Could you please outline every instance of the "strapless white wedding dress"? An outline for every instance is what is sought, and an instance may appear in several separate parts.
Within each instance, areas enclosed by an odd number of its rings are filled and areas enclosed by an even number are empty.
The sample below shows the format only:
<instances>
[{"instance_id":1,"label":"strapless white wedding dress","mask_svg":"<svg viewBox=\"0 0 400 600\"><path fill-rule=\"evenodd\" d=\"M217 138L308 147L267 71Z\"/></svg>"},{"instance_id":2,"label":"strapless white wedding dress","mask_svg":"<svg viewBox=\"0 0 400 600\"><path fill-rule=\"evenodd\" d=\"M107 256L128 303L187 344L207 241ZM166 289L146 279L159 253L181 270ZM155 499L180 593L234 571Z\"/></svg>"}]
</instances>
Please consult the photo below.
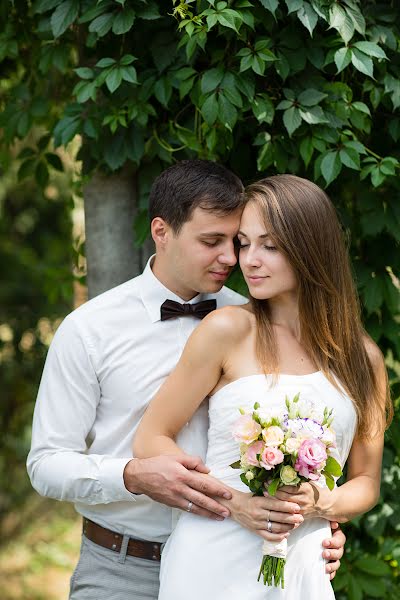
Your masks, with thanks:
<instances>
[{"instance_id":1,"label":"strapless white wedding dress","mask_svg":"<svg viewBox=\"0 0 400 600\"><path fill-rule=\"evenodd\" d=\"M325 572L325 562L322 556L322 541L330 535L329 521L318 518L307 520L289 535L288 552L285 570L285 589L266 587L257 579L262 557L262 538L243 528L230 518L220 522L211 520L188 513L182 513L175 528L162 553L159 600L333 600L334 596L329 577ZM316 406L334 408L334 418L333 426L337 439L337 458L343 467L351 448L356 426L356 414L350 398L331 384L320 371L307 375L280 375L276 386L271 386L271 376L252 375L238 379L219 390L210 398L209 411L210 424L208 434L208 447L206 463L210 468L212 475L234 488L244 491L249 491L239 478L240 471L228 467L239 458L238 444L232 437L233 425L239 415L238 407L251 410L255 402L272 409L283 409L286 394L292 399L299 391L301 399L311 399Z\"/></svg>"}]
</instances>

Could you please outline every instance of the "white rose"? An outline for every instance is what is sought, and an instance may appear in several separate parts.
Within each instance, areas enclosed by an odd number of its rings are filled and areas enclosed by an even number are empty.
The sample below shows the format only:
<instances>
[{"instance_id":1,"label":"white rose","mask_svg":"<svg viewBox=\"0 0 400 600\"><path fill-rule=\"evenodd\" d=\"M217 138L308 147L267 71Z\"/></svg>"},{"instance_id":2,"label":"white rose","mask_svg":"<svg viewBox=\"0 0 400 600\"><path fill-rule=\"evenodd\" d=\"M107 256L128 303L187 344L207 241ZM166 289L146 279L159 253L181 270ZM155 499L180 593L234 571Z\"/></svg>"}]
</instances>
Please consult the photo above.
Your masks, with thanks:
<instances>
[{"instance_id":1,"label":"white rose","mask_svg":"<svg viewBox=\"0 0 400 600\"><path fill-rule=\"evenodd\" d=\"M265 442L266 446L278 446L283 443L284 437L284 433L280 427L276 426L271 426L262 430L262 436Z\"/></svg>"},{"instance_id":2,"label":"white rose","mask_svg":"<svg viewBox=\"0 0 400 600\"><path fill-rule=\"evenodd\" d=\"M330 428L324 428L324 432L321 438L321 441L327 446L335 446L336 444L336 436L334 431Z\"/></svg>"},{"instance_id":3,"label":"white rose","mask_svg":"<svg viewBox=\"0 0 400 600\"><path fill-rule=\"evenodd\" d=\"M288 438L285 443L286 451L291 454L296 453L301 444L303 440L299 438Z\"/></svg>"},{"instance_id":4,"label":"white rose","mask_svg":"<svg viewBox=\"0 0 400 600\"><path fill-rule=\"evenodd\" d=\"M264 408L259 408L256 412L263 427L265 427L272 423L273 414L272 411Z\"/></svg>"},{"instance_id":5,"label":"white rose","mask_svg":"<svg viewBox=\"0 0 400 600\"><path fill-rule=\"evenodd\" d=\"M247 471L245 475L246 479L249 481L253 480L254 478L254 473L251 471Z\"/></svg>"}]
</instances>

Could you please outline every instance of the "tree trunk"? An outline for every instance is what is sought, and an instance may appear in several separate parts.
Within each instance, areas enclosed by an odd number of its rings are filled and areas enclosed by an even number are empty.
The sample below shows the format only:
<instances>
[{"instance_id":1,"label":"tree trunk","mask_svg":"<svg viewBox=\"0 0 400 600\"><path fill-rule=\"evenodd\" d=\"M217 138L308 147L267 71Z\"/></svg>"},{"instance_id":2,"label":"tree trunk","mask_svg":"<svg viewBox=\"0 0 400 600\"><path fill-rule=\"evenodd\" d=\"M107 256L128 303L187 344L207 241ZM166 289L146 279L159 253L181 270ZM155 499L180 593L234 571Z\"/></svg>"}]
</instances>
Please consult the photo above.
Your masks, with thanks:
<instances>
[{"instance_id":1,"label":"tree trunk","mask_svg":"<svg viewBox=\"0 0 400 600\"><path fill-rule=\"evenodd\" d=\"M142 271L147 259L151 252L150 244L146 243L143 248L136 248L134 244L134 236L133 225L137 203L137 183L136 174L127 169L117 174L107 175L99 172L95 173L84 190L85 226L88 294L91 298L134 277Z\"/></svg>"}]
</instances>

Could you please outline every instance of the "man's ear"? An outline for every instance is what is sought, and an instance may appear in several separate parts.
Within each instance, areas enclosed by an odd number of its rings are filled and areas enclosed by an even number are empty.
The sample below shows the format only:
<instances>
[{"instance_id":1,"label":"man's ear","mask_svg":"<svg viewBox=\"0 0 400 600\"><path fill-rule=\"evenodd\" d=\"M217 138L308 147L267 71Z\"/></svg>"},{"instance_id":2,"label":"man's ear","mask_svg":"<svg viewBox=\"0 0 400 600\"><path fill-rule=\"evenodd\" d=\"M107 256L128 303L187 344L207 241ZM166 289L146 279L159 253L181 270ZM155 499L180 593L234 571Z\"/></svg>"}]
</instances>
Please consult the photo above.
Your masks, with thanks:
<instances>
[{"instance_id":1,"label":"man's ear","mask_svg":"<svg viewBox=\"0 0 400 600\"><path fill-rule=\"evenodd\" d=\"M169 238L172 234L171 227L160 217L155 217L151 223L151 234L154 241L157 246L161 247L165 247L167 243Z\"/></svg>"}]
</instances>

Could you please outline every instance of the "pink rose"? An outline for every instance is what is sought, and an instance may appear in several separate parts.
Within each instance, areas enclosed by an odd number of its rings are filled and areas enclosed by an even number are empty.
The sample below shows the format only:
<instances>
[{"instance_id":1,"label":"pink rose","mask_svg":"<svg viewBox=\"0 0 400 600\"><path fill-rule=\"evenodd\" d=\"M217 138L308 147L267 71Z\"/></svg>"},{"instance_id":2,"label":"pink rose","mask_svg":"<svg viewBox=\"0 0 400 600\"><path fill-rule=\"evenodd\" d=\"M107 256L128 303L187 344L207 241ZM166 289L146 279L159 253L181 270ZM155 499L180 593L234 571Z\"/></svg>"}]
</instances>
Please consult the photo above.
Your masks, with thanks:
<instances>
[{"instance_id":1,"label":"pink rose","mask_svg":"<svg viewBox=\"0 0 400 600\"><path fill-rule=\"evenodd\" d=\"M284 459L284 455L283 455L282 451L275 447L271 446L272 447L265 447L261 455L260 460L260 466L267 470L271 469L278 464L282 463Z\"/></svg>"},{"instance_id":2,"label":"pink rose","mask_svg":"<svg viewBox=\"0 0 400 600\"><path fill-rule=\"evenodd\" d=\"M246 463L252 466L259 466L259 460L257 459L257 455L261 454L263 450L264 446L263 442L261 441L256 441L249 446L245 455L245 459Z\"/></svg>"},{"instance_id":3,"label":"pink rose","mask_svg":"<svg viewBox=\"0 0 400 600\"><path fill-rule=\"evenodd\" d=\"M314 472L317 469L319 469L324 466L327 458L326 447L319 439L306 439L301 444L298 451L298 455L295 467L299 474L309 479L314 480L319 479L319 475Z\"/></svg>"},{"instance_id":4,"label":"pink rose","mask_svg":"<svg viewBox=\"0 0 400 600\"><path fill-rule=\"evenodd\" d=\"M259 436L261 432L261 426L255 421L253 419L251 415L241 415L234 425L232 434L235 439L240 442L244 443L249 444L255 441Z\"/></svg>"}]
</instances>

